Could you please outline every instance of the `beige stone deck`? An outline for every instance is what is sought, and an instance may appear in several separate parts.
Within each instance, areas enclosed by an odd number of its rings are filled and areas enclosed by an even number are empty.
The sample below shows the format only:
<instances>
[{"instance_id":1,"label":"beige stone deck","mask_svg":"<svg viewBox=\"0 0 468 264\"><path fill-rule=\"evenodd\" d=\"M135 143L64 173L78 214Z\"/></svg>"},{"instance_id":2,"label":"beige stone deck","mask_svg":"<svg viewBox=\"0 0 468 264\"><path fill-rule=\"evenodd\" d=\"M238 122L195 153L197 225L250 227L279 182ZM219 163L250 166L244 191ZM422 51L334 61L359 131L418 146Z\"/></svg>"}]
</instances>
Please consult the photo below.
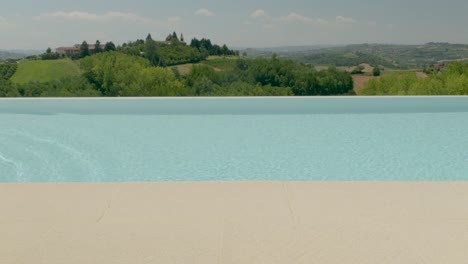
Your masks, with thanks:
<instances>
[{"instance_id":1,"label":"beige stone deck","mask_svg":"<svg viewBox=\"0 0 468 264\"><path fill-rule=\"evenodd\" d=\"M305 263L370 263L468 263L468 183L279 183L221 182L217 183L150 183L128 184L0 184L0 263L68 264L99 263L198 263L202 264L219 263Z\"/></svg>"}]
</instances>

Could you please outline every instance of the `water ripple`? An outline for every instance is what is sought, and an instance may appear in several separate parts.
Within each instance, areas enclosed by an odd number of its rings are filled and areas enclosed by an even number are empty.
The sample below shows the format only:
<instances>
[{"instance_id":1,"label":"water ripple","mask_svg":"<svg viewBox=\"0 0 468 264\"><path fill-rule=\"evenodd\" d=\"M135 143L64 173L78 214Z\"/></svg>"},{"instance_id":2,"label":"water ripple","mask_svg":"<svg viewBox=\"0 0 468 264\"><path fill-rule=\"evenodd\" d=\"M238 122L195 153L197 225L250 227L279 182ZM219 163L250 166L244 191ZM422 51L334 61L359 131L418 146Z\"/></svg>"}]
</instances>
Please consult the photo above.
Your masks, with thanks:
<instances>
[{"instance_id":1,"label":"water ripple","mask_svg":"<svg viewBox=\"0 0 468 264\"><path fill-rule=\"evenodd\" d=\"M17 178L21 178L24 174L35 175L39 178L45 177L59 181L63 181L72 176L74 180L85 177L90 180L95 179L98 175L99 164L92 159L87 153L81 151L69 144L60 142L54 138L50 138L33 135L22 131L10 129L0 130L0 136L3 153L0 153L0 160L14 168Z\"/></svg>"},{"instance_id":2,"label":"water ripple","mask_svg":"<svg viewBox=\"0 0 468 264\"><path fill-rule=\"evenodd\" d=\"M23 169L22 171L22 166L18 163L12 160L7 158L1 151L0 153L0 162L7 163L5 164L9 165L14 168L14 170L16 173L15 177L20 178L24 175Z\"/></svg>"}]
</instances>

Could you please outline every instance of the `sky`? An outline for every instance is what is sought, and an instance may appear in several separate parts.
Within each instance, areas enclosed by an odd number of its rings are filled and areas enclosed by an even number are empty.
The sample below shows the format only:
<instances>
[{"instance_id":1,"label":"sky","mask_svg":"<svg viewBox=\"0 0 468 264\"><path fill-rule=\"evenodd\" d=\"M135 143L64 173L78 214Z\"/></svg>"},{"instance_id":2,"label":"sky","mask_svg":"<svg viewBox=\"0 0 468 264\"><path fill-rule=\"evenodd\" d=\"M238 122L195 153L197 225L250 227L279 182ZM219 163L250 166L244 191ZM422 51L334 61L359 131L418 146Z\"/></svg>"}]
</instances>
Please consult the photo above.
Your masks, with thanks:
<instances>
[{"instance_id":1,"label":"sky","mask_svg":"<svg viewBox=\"0 0 468 264\"><path fill-rule=\"evenodd\" d=\"M84 40L93 43L98 39L102 42L113 41L118 44L132 40L145 38L150 32L154 39L163 39L171 32L183 33L186 40L196 37L206 37L219 44L226 44L231 47L268 47L287 46L370 43L417 44L433 42L468 43L468 0L361 0L357 1L347 0L280 0L237 0L233 1L215 0L111 0L23 0L7 1L2 0L0 4L0 50L11 49L44 49L48 47L54 48L80 43Z\"/></svg>"}]
</instances>

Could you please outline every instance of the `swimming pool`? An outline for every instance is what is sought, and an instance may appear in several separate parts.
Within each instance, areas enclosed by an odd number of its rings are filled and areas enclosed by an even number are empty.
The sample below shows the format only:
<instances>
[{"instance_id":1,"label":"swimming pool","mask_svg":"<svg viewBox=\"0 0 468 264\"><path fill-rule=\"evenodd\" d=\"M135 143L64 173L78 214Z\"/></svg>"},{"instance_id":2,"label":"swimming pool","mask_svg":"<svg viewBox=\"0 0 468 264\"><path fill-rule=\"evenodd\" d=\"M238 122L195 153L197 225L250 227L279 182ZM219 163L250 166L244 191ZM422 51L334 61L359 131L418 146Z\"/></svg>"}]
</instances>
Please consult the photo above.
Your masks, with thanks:
<instances>
[{"instance_id":1,"label":"swimming pool","mask_svg":"<svg viewBox=\"0 0 468 264\"><path fill-rule=\"evenodd\" d=\"M0 99L0 182L124 182L147 181L386 181L468 181L468 97L363 97L281 98L174 98L80 99Z\"/></svg>"}]
</instances>

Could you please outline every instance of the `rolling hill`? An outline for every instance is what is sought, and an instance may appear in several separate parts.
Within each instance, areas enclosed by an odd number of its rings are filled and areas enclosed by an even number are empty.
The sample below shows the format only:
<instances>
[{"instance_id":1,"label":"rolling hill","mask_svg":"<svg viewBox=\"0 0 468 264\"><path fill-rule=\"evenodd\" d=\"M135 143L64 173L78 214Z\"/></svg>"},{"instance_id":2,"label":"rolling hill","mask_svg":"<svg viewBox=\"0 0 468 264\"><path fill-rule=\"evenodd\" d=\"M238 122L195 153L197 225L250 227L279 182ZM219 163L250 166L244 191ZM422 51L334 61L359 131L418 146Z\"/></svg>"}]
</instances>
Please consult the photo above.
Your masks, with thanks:
<instances>
[{"instance_id":1,"label":"rolling hill","mask_svg":"<svg viewBox=\"0 0 468 264\"><path fill-rule=\"evenodd\" d=\"M379 65L387 68L402 69L408 69L423 68L435 64L444 63L448 61L459 60L468 60L468 45L464 44L436 43L429 43L421 45L406 45L384 44L359 44L336 47L317 48L313 46L308 50L285 52L278 51L279 57L313 65L355 66L364 63L375 65ZM247 50L248 56L271 56L272 52L267 50Z\"/></svg>"},{"instance_id":2,"label":"rolling hill","mask_svg":"<svg viewBox=\"0 0 468 264\"><path fill-rule=\"evenodd\" d=\"M69 59L64 59L60 60L30 60L22 61L18 64L18 68L16 72L10 80L15 83L22 84L29 82L46 82L59 79L63 77L72 76L78 76L81 72L77 63Z\"/></svg>"},{"instance_id":3,"label":"rolling hill","mask_svg":"<svg viewBox=\"0 0 468 264\"><path fill-rule=\"evenodd\" d=\"M0 50L0 60L13 59L20 59L26 57L27 55L19 53L7 51Z\"/></svg>"}]
</instances>

